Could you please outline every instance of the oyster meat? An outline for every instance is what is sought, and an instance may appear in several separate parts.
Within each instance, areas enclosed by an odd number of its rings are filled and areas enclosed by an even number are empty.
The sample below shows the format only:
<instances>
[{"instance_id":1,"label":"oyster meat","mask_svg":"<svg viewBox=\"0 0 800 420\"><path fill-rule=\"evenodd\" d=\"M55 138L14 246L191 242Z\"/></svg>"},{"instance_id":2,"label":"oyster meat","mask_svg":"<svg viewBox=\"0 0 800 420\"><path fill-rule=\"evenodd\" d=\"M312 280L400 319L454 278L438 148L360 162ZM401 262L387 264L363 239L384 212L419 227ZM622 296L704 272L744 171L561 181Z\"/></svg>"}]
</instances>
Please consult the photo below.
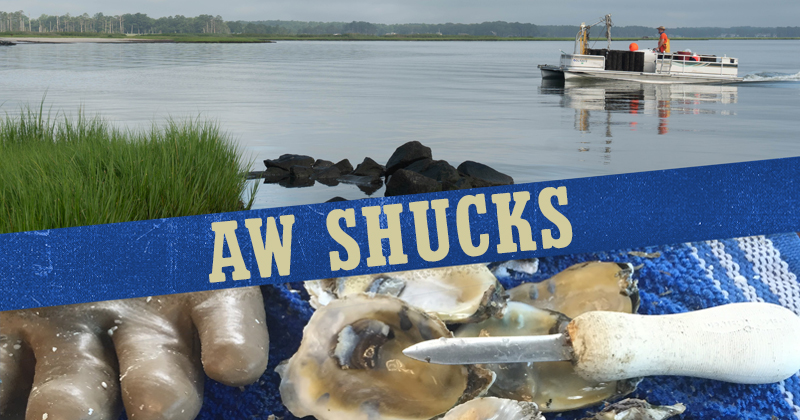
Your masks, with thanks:
<instances>
[{"instance_id":1,"label":"oyster meat","mask_svg":"<svg viewBox=\"0 0 800 420\"><path fill-rule=\"evenodd\" d=\"M634 390L637 381L623 381L604 383L588 382L577 374L569 361L554 362L519 363L507 364L489 364L484 366L496 373L496 379L489 391L489 395L509 399L534 402L545 412L552 411L565 411L595 404L615 396L627 394ZM467 324L460 327L455 334L458 337L543 335L559 333L571 319L555 311L537 308L521 302L508 302L504 316L500 319L492 318L477 324Z\"/></svg>"},{"instance_id":2,"label":"oyster meat","mask_svg":"<svg viewBox=\"0 0 800 420\"><path fill-rule=\"evenodd\" d=\"M541 308L560 312L571 318L592 310L599 310L634 313L638 310L639 300L637 282L632 278L633 266L628 263L600 262L586 262L571 266L547 280L537 283L525 283L508 291L511 300L526 303Z\"/></svg>"},{"instance_id":3,"label":"oyster meat","mask_svg":"<svg viewBox=\"0 0 800 420\"><path fill-rule=\"evenodd\" d=\"M442 321L390 296L369 296L361 294L335 300L316 311L303 331L303 339L296 354L276 369L281 376L280 393L284 404L296 417L313 416L320 420L381 419L394 420L429 419L444 413L457 404L482 394L491 384L494 375L488 370L475 366L436 365L417 361L402 355L402 349L425 340L453 336Z\"/></svg>"},{"instance_id":4,"label":"oyster meat","mask_svg":"<svg viewBox=\"0 0 800 420\"><path fill-rule=\"evenodd\" d=\"M449 411L441 420L545 420L535 403L496 398L492 397L486 397L484 398L478 398L459 405Z\"/></svg>"},{"instance_id":5,"label":"oyster meat","mask_svg":"<svg viewBox=\"0 0 800 420\"><path fill-rule=\"evenodd\" d=\"M483 264L459 266L337 278L312 281L303 283L311 296L311 306L318 309L337 299L350 295L362 293L393 296L436 316L448 323L476 322L497 314L503 309L505 302L504 290L490 270Z\"/></svg>"},{"instance_id":6,"label":"oyster meat","mask_svg":"<svg viewBox=\"0 0 800 420\"><path fill-rule=\"evenodd\" d=\"M456 335L465 337L484 336L509 336L554 334L560 332L570 319L591 310L617 311L631 313L637 311L639 299L636 281L632 279L633 266L626 263L588 262L574 265L541 283L527 283L509 290L510 300L501 319L489 319L477 324L465 325L457 330ZM627 395L635 389L639 379L602 383L589 382L576 374L570 361L515 364L494 364L485 366L497 374L496 382L489 391L489 395L537 403L542 411L564 411L589 406L602 401Z\"/></svg>"}]
</instances>

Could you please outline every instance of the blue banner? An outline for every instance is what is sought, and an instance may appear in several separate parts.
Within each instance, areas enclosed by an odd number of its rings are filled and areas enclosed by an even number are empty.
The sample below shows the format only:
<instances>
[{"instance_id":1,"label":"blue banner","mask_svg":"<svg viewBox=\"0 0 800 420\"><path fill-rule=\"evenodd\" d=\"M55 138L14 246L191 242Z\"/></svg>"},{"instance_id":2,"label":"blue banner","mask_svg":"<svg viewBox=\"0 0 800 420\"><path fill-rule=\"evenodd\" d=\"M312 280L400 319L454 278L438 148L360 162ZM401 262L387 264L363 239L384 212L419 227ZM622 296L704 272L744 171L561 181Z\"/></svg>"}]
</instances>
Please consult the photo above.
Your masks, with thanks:
<instances>
[{"instance_id":1,"label":"blue banner","mask_svg":"<svg viewBox=\"0 0 800 420\"><path fill-rule=\"evenodd\" d=\"M794 231L800 230L800 158L780 159L434 193L113 224L0 235L0 310L9 310L345 276L585 252Z\"/></svg>"}]
</instances>

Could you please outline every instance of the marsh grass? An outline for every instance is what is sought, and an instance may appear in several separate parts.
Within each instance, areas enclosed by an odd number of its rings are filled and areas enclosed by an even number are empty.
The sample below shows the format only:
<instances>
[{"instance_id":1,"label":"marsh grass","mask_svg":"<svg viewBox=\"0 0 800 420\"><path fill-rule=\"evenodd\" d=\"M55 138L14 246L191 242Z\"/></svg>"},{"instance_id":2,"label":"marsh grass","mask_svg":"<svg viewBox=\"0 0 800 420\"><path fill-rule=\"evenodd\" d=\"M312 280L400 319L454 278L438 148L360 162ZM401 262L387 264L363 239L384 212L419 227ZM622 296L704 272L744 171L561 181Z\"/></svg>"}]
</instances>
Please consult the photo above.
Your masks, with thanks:
<instances>
[{"instance_id":1,"label":"marsh grass","mask_svg":"<svg viewBox=\"0 0 800 420\"><path fill-rule=\"evenodd\" d=\"M199 119L167 120L165 125L137 131L117 129L99 117L88 118L80 111L74 120L62 114L51 118L41 107L37 110L25 109L16 117L6 115L0 122L0 233L5 233L194 215L242 210L241 195L246 185L245 173L248 168L241 168L241 151L226 133L221 132L217 124ZM257 187L256 182L245 207L249 209Z\"/></svg>"}]
</instances>

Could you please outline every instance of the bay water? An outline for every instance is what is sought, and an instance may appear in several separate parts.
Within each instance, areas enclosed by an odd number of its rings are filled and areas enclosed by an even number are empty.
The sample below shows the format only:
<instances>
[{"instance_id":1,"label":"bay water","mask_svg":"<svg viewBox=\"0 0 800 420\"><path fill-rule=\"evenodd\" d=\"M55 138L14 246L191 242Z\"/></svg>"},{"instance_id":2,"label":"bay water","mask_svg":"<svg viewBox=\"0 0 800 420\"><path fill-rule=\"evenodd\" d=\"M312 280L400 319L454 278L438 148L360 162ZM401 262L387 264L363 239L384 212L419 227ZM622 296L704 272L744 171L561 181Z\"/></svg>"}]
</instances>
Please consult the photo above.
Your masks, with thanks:
<instances>
[{"instance_id":1,"label":"bay water","mask_svg":"<svg viewBox=\"0 0 800 420\"><path fill-rule=\"evenodd\" d=\"M262 161L290 152L333 161L347 158L355 165L368 156L384 164L397 146L414 139L432 148L434 157L457 165L466 160L479 161L513 177L516 183L612 174L783 157L800 156L800 55L800 40L673 41L672 49L739 58L745 82L731 85L659 85L605 82L555 85L542 80L537 64L557 64L560 50L572 51L572 42L368 42L284 41L270 44L32 44L0 48L0 112L16 114L23 105L44 106L74 116L80 107L89 115L98 113L119 126L141 129L169 118L213 118L238 141L256 171L264 169ZM286 189L275 185L261 185L255 206L272 207L322 202L336 195L350 199L366 197L356 186L343 184L333 187L317 184L311 187ZM638 41L641 48L654 47L654 42ZM627 49L627 43L615 42L612 48Z\"/></svg>"}]
</instances>

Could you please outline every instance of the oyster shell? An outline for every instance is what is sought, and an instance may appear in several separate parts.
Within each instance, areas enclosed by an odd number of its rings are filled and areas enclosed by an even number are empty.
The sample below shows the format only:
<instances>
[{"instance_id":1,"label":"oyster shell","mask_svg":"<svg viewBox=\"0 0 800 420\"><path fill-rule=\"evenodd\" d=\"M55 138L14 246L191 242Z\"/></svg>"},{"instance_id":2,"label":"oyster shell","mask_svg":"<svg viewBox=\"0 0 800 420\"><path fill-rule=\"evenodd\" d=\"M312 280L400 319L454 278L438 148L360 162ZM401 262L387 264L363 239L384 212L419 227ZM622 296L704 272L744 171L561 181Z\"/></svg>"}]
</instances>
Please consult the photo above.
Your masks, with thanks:
<instances>
[{"instance_id":1,"label":"oyster shell","mask_svg":"<svg viewBox=\"0 0 800 420\"><path fill-rule=\"evenodd\" d=\"M488 370L474 366L435 365L410 359L402 354L403 349L418 342L452 335L443 322L410 306L399 299L388 296L354 295L333 301L316 311L303 331L303 339L296 354L276 369L281 376L280 393L284 405L297 417L312 415L321 420L357 419L418 420L428 419L440 415L459 403L474 398L486 390L493 380L493 374Z\"/></svg>"},{"instance_id":2,"label":"oyster shell","mask_svg":"<svg viewBox=\"0 0 800 420\"><path fill-rule=\"evenodd\" d=\"M488 397L484 398L478 398L457 406L450 410L441 420L545 420L535 403L496 398L494 397Z\"/></svg>"},{"instance_id":3,"label":"oyster shell","mask_svg":"<svg viewBox=\"0 0 800 420\"><path fill-rule=\"evenodd\" d=\"M310 281L303 283L311 296L311 306L317 309L337 299L350 295L362 293L393 296L436 316L448 323L476 322L497 314L503 309L505 302L504 290L495 277L484 264L458 266L368 275Z\"/></svg>"},{"instance_id":4,"label":"oyster shell","mask_svg":"<svg viewBox=\"0 0 800 420\"><path fill-rule=\"evenodd\" d=\"M571 318L592 310L602 310L629 313L634 313L638 310L639 298L637 283L632 277L634 269L630 263L598 262L586 262L571 266L547 280L537 283L525 283L508 291L511 300L526 303L544 309L548 309L560 312Z\"/></svg>"},{"instance_id":5,"label":"oyster shell","mask_svg":"<svg viewBox=\"0 0 800 420\"><path fill-rule=\"evenodd\" d=\"M530 259L510 260L498 264L491 269L492 273L499 279L507 278L514 279L520 278L524 276L530 276L538 271L538 258L532 258Z\"/></svg>"},{"instance_id":6,"label":"oyster shell","mask_svg":"<svg viewBox=\"0 0 800 420\"><path fill-rule=\"evenodd\" d=\"M556 411L564 411L592 405L616 396L624 395L634 390L637 381L624 381L604 383L588 382L577 374L569 361L553 362L522 363L506 364L489 364L483 366L495 372L497 377L488 394L492 396L517 400L535 402L543 412ZM537 308L521 302L509 302L502 319L492 318L477 324L462 325L456 332L456 337L542 335L559 333L570 319L562 314L550 310Z\"/></svg>"},{"instance_id":7,"label":"oyster shell","mask_svg":"<svg viewBox=\"0 0 800 420\"><path fill-rule=\"evenodd\" d=\"M669 406L654 406L643 400L635 399L626 399L617 403L609 405L593 417L589 418L585 418L582 420L663 420L683 413L686 408L683 404L679 403Z\"/></svg>"}]
</instances>

